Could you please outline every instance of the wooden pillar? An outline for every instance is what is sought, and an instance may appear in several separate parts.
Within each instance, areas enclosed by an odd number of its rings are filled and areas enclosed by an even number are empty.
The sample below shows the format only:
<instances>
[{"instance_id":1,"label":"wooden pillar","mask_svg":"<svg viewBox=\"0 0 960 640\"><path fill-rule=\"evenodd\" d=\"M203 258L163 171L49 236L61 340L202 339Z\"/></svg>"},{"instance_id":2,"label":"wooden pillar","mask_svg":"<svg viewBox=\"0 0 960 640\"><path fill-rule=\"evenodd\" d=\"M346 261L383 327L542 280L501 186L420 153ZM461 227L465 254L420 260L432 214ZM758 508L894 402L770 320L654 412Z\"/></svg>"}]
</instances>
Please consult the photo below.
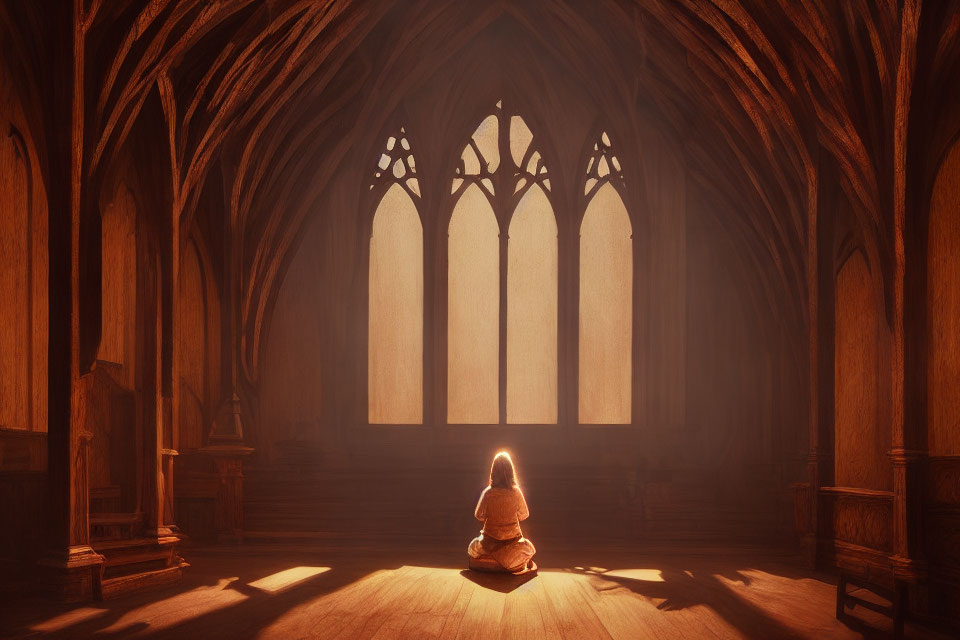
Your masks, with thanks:
<instances>
[{"instance_id":1,"label":"wooden pillar","mask_svg":"<svg viewBox=\"0 0 960 640\"><path fill-rule=\"evenodd\" d=\"M234 444L205 446L200 452L212 457L219 480L216 507L215 525L219 542L232 543L242 542L243 537L243 476L242 472L243 458L253 452L252 448Z\"/></svg>"},{"instance_id":2,"label":"wooden pillar","mask_svg":"<svg viewBox=\"0 0 960 640\"><path fill-rule=\"evenodd\" d=\"M139 350L138 358L139 368L138 416L141 433L141 498L140 507L144 515L144 527L143 534L147 537L164 537L172 533L164 524L164 485L162 467L163 436L165 416L162 386L162 295L160 290L162 271L155 243L151 237L156 230L144 221L138 225L138 235L144 242L138 242L138 281L137 326Z\"/></svg>"},{"instance_id":3,"label":"wooden pillar","mask_svg":"<svg viewBox=\"0 0 960 640\"><path fill-rule=\"evenodd\" d=\"M39 563L45 568L44 579L52 594L61 599L76 601L91 597L104 559L90 547L88 498L89 488L87 461L89 440L83 429L85 418L85 382L79 374L80 316L79 312L81 185L83 162L84 55L81 0L69 4L63 3L51 7L47 14L53 73L50 95L50 158L48 190L49 222L49 320L47 538L44 556Z\"/></svg>"},{"instance_id":4,"label":"wooden pillar","mask_svg":"<svg viewBox=\"0 0 960 640\"><path fill-rule=\"evenodd\" d=\"M162 357L164 362L162 387L164 418L162 425L160 471L163 491L162 510L163 522L168 531L175 532L173 457L178 456L180 425L180 406L181 394L179 357L182 350L179 331L180 267L181 236L180 231L183 207L182 194L179 182L180 170L171 147L171 176L172 206L169 215L162 217L165 228L163 252L165 260L162 303L164 308L162 316L163 325ZM168 77L164 76L159 84L162 102L170 131L169 144L173 145L176 138L173 132L176 120L176 110Z\"/></svg>"},{"instance_id":5,"label":"wooden pillar","mask_svg":"<svg viewBox=\"0 0 960 640\"><path fill-rule=\"evenodd\" d=\"M219 477L216 524L219 540L226 542L239 542L242 538L243 522L242 517L243 489L242 460L255 450L244 445L244 429L247 416L240 379L240 294L241 288L240 235L228 213L225 217L225 230L227 241L225 249L225 288L223 309L227 316L222 337L222 353L228 367L228 375L224 389L227 394L209 432L206 445L200 451L204 454L212 457Z\"/></svg>"},{"instance_id":6,"label":"wooden pillar","mask_svg":"<svg viewBox=\"0 0 960 640\"><path fill-rule=\"evenodd\" d=\"M173 506L174 494L173 458L178 455L180 406L179 337L177 331L179 323L177 302L179 295L179 208L175 208L171 220L171 233L166 247L169 252L164 288L167 293L163 297L165 311L163 315L165 327L162 355L167 365L164 369L164 379L162 387L164 419L162 425L160 457L159 466L163 491L162 512L164 526L170 532L176 531Z\"/></svg>"},{"instance_id":7,"label":"wooden pillar","mask_svg":"<svg viewBox=\"0 0 960 640\"><path fill-rule=\"evenodd\" d=\"M833 205L824 199L835 194L833 189L824 189L819 179L826 174L822 165L809 173L806 238L807 332L809 423L809 446L806 482L797 487L795 512L801 540L801 548L808 566L816 567L819 557L819 518L819 491L826 477L832 477L832 439L827 436L832 423L828 398L832 398L832 384L820 374L834 369L832 359L823 356L832 352L832 345L820 337L829 335L829 331L821 331L828 322L825 314L832 312L832 304L821 305L821 301L832 299L833 268L822 269L825 259L819 249L830 233L820 225L819 211Z\"/></svg>"},{"instance_id":8,"label":"wooden pillar","mask_svg":"<svg viewBox=\"0 0 960 640\"><path fill-rule=\"evenodd\" d=\"M927 455L925 448L925 423L920 420L906 421L907 393L905 382L905 346L904 287L906 272L905 239L907 171L907 140L910 100L916 62L916 47L920 10L920 0L907 0L901 10L900 56L898 65L894 129L894 261L890 315L892 340L891 385L892 417L891 452L894 500L893 553L891 557L895 579L916 585L925 580L926 572L921 543L922 471Z\"/></svg>"}]
</instances>

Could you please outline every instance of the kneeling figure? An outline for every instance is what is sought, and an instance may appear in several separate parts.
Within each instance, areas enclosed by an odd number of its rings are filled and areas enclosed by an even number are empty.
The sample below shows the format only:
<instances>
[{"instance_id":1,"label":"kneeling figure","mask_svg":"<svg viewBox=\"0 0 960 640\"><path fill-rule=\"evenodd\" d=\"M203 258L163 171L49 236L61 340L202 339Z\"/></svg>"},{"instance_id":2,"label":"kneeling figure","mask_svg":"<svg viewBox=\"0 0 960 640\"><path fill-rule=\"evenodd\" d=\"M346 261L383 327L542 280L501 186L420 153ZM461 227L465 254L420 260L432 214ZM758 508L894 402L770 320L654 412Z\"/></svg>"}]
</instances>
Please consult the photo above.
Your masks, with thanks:
<instances>
[{"instance_id":1,"label":"kneeling figure","mask_svg":"<svg viewBox=\"0 0 960 640\"><path fill-rule=\"evenodd\" d=\"M475 569L502 570L517 574L535 570L537 565L531 560L536 551L533 544L523 537L519 522L529 517L529 510L517 481L514 465L508 452L499 452L494 458L490 474L489 485L482 493L475 511L475 517L484 524L480 536L472 540L468 548L470 567Z\"/></svg>"}]
</instances>

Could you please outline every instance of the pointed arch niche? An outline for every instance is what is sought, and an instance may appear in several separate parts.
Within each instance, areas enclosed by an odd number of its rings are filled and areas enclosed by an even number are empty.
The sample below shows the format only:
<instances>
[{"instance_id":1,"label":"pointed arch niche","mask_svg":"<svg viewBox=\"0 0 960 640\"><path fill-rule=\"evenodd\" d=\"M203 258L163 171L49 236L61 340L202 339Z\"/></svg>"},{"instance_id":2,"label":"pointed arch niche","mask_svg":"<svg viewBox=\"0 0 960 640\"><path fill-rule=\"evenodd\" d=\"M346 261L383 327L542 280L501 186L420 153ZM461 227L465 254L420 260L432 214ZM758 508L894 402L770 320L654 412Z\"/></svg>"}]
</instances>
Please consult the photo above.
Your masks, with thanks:
<instances>
[{"instance_id":1,"label":"pointed arch niche","mask_svg":"<svg viewBox=\"0 0 960 640\"><path fill-rule=\"evenodd\" d=\"M369 279L368 411L369 422L375 424L420 424L423 420L423 231L417 204L420 199L419 181L416 175L416 162L403 128L398 135L389 137L370 188L383 190L383 194L374 213L370 246Z\"/></svg>"},{"instance_id":2,"label":"pointed arch niche","mask_svg":"<svg viewBox=\"0 0 960 640\"><path fill-rule=\"evenodd\" d=\"M928 445L931 456L960 456L960 410L956 397L960 382L960 141L953 145L940 169L934 187L929 220L927 282L928 307L927 311L928 353Z\"/></svg>"},{"instance_id":3,"label":"pointed arch niche","mask_svg":"<svg viewBox=\"0 0 960 640\"><path fill-rule=\"evenodd\" d=\"M0 62L0 328L0 428L34 431L47 431L47 318L48 314L47 205L41 183L35 179L40 170L18 97L5 67Z\"/></svg>"},{"instance_id":4,"label":"pointed arch niche","mask_svg":"<svg viewBox=\"0 0 960 640\"><path fill-rule=\"evenodd\" d=\"M558 262L557 225L550 199L550 179L533 134L521 116L505 109L501 100L492 114L483 119L463 149L451 187L455 203L450 219L448 250L448 300L447 421L452 424L555 424L557 420Z\"/></svg>"},{"instance_id":5,"label":"pointed arch niche","mask_svg":"<svg viewBox=\"0 0 960 640\"><path fill-rule=\"evenodd\" d=\"M613 152L609 136L604 132L595 144L588 165L584 193L587 203L580 229L579 373L579 421L583 424L626 424L631 422L633 262L632 225L621 195L623 180L619 161Z\"/></svg>"},{"instance_id":6,"label":"pointed arch niche","mask_svg":"<svg viewBox=\"0 0 960 640\"><path fill-rule=\"evenodd\" d=\"M867 262L862 252L857 250L846 259L836 277L835 300L835 456L835 482L837 486L882 490L891 490L892 478L887 454L890 447L890 432L881 426L879 418L879 370L880 358L879 343L881 335L879 297Z\"/></svg>"}]
</instances>

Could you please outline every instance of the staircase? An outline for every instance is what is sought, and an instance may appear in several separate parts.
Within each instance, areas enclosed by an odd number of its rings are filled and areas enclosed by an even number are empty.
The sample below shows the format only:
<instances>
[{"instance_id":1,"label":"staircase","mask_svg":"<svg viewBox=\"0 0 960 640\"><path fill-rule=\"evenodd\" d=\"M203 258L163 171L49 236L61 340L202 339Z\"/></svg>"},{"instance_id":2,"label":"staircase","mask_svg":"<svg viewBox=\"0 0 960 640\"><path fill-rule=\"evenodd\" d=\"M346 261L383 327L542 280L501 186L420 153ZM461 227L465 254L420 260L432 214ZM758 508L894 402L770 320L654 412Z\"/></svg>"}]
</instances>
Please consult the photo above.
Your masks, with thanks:
<instances>
[{"instance_id":1,"label":"staircase","mask_svg":"<svg viewBox=\"0 0 960 640\"><path fill-rule=\"evenodd\" d=\"M142 537L137 534L143 529L143 513L92 513L91 518L91 547L104 557L104 564L94 586L95 596L102 601L144 589L170 584L180 580L182 567L190 566L179 557L176 548L180 540L178 536Z\"/></svg>"},{"instance_id":2,"label":"staircase","mask_svg":"<svg viewBox=\"0 0 960 640\"><path fill-rule=\"evenodd\" d=\"M101 600L106 600L144 589L175 583L180 579L182 568L188 566L178 555L176 549L179 539L176 535L154 538L140 538L94 541L93 548L105 558L102 572L94 587L96 597Z\"/></svg>"},{"instance_id":3,"label":"staircase","mask_svg":"<svg viewBox=\"0 0 960 640\"><path fill-rule=\"evenodd\" d=\"M165 585L177 581L185 564L175 550L180 538L170 535L145 535L144 514L136 511L138 486L136 478L141 472L135 435L136 415L136 397L134 391L124 386L121 366L98 359L91 383L87 419L93 438L90 452L91 486L89 497L91 547L105 559L100 574L95 578L94 591L97 599L108 599L150 587Z\"/></svg>"}]
</instances>

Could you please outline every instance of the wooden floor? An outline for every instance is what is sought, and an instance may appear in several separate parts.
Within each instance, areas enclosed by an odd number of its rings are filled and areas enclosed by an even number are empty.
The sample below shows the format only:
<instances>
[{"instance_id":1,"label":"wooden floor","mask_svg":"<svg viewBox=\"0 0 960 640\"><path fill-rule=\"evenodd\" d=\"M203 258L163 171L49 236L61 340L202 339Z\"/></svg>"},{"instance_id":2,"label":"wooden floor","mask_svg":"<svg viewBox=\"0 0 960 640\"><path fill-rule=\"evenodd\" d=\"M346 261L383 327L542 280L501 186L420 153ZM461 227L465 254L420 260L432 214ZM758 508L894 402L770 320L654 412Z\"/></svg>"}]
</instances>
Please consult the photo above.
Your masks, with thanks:
<instances>
[{"instance_id":1,"label":"wooden floor","mask_svg":"<svg viewBox=\"0 0 960 640\"><path fill-rule=\"evenodd\" d=\"M807 572L789 555L730 549L638 549L563 550L540 543L538 575L519 577L471 573L462 569L465 558L460 550L339 545L332 547L255 546L186 550L184 554L192 564L181 584L171 588L131 595L119 600L66 606L35 599L0 603L0 637L275 638L661 638L760 638L767 639L888 637L890 623L874 613L857 609L846 623L834 619L835 584L829 577ZM943 637L908 624L907 638Z\"/></svg>"}]
</instances>

